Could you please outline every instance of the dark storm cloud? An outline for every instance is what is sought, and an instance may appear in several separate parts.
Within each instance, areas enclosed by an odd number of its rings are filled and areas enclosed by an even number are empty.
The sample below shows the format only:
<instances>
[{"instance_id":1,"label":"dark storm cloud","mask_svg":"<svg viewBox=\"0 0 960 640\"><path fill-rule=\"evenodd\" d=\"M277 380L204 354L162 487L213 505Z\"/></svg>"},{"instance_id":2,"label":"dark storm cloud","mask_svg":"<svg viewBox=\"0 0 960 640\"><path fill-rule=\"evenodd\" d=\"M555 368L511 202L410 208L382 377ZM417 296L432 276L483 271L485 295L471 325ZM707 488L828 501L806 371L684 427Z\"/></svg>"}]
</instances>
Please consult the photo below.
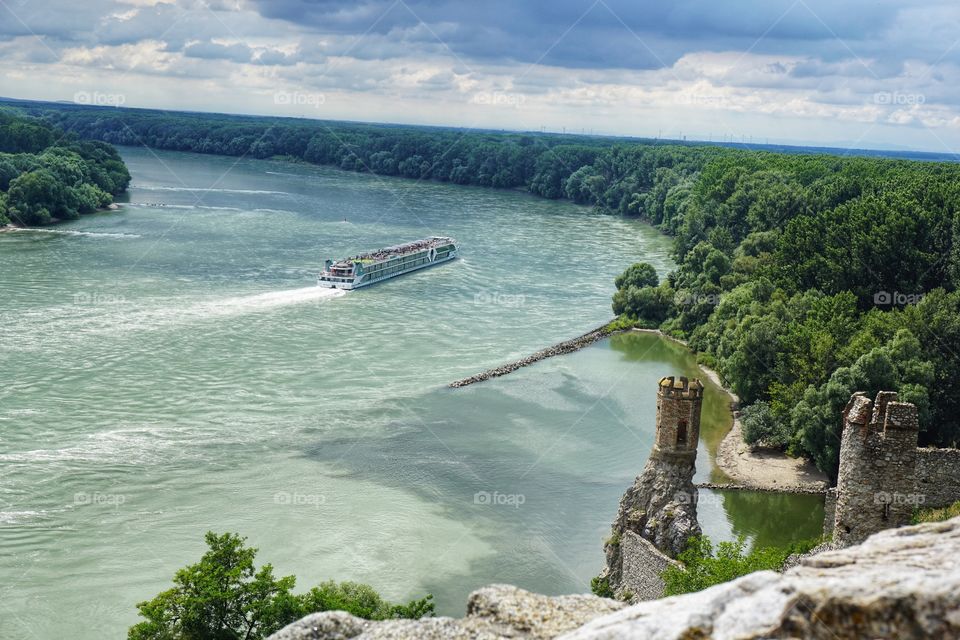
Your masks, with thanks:
<instances>
[{"instance_id":1,"label":"dark storm cloud","mask_svg":"<svg viewBox=\"0 0 960 640\"><path fill-rule=\"evenodd\" d=\"M188 57L206 59L220 59L243 63L250 62L253 56L253 52L248 46L241 44L224 45L211 42L201 42L199 43L193 43L184 48L184 54Z\"/></svg>"},{"instance_id":2,"label":"dark storm cloud","mask_svg":"<svg viewBox=\"0 0 960 640\"><path fill-rule=\"evenodd\" d=\"M669 66L689 50L774 52L817 55L829 60L846 57L858 49L871 58L887 50L876 45L881 34L891 29L903 4L889 0L851 0L844 2L817 0L728 0L723 2L696 0L558 0L550 2L517 2L513 0L491 0L487 2L457 2L450 0L377 0L359 3L342 0L252 0L261 15L324 32L401 39L411 44L442 44L459 56L470 59L541 63L575 68L610 67L645 69Z\"/></svg>"}]
</instances>

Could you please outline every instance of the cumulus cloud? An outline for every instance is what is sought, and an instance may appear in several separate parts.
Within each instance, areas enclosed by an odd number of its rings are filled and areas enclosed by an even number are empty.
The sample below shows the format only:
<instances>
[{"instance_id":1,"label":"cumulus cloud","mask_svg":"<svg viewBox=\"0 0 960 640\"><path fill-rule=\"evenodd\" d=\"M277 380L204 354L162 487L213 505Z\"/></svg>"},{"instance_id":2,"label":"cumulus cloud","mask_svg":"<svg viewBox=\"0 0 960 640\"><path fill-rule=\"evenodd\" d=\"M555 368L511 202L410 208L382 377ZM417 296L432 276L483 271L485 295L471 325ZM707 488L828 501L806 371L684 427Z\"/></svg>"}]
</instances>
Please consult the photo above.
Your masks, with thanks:
<instances>
[{"instance_id":1,"label":"cumulus cloud","mask_svg":"<svg viewBox=\"0 0 960 640\"><path fill-rule=\"evenodd\" d=\"M608 133L648 134L665 126L692 132L777 132L792 126L798 138L827 140L848 123L860 123L888 141L908 142L919 128L938 128L938 139L960 135L960 45L960 7L952 0L927 0L909 5L895 0L673 0L556 0L549 2L418 0L87 0L82 3L57 0L0 1L0 77L0 92L7 95L56 99L70 96L78 82L127 91L128 105L278 112L276 103L267 101L276 91L302 91L327 97L310 115L520 128L591 122Z\"/></svg>"}]
</instances>

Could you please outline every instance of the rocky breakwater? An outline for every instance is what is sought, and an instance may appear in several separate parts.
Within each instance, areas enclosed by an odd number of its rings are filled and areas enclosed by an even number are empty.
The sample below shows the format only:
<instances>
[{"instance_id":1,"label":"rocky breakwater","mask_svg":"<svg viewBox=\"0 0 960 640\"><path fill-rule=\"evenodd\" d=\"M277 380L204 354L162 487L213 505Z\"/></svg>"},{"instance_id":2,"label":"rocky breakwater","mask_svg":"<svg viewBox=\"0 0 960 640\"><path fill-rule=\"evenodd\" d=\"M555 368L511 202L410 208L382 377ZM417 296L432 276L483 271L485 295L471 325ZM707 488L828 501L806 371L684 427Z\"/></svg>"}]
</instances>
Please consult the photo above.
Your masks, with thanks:
<instances>
[{"instance_id":1,"label":"rocky breakwater","mask_svg":"<svg viewBox=\"0 0 960 640\"><path fill-rule=\"evenodd\" d=\"M804 640L915 639L925 638L960 639L960 517L943 523L926 524L884 531L855 546L809 557L783 574L761 571L700 592L627 606L622 603L587 595L551 597L536 595L504 584L487 587L471 594L466 617L370 622L339 612L314 613L274 634L269 640L356 640L471 639L479 640L560 638L564 640L642 640L799 638Z\"/></svg>"},{"instance_id":2,"label":"rocky breakwater","mask_svg":"<svg viewBox=\"0 0 960 640\"><path fill-rule=\"evenodd\" d=\"M524 367L535 363L550 357L566 354L579 350L591 344L616 333L622 332L622 330L612 330L604 325L578 337L554 345L521 359L448 384L452 388L457 388L505 375Z\"/></svg>"}]
</instances>

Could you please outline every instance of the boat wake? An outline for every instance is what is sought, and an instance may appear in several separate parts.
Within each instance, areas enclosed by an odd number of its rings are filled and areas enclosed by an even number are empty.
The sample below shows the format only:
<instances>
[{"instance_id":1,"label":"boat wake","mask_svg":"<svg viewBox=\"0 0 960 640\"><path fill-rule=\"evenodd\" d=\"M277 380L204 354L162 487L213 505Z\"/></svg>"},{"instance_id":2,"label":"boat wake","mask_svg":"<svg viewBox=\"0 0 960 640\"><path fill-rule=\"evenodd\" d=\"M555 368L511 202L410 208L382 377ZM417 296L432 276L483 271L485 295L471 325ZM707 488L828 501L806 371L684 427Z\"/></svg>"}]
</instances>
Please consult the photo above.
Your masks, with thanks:
<instances>
[{"instance_id":1,"label":"boat wake","mask_svg":"<svg viewBox=\"0 0 960 640\"><path fill-rule=\"evenodd\" d=\"M230 298L210 304L210 315L234 315L269 310L291 305L317 302L346 295L344 290L324 288L314 285L298 289L275 291L245 296Z\"/></svg>"},{"instance_id":2,"label":"boat wake","mask_svg":"<svg viewBox=\"0 0 960 640\"><path fill-rule=\"evenodd\" d=\"M40 233L92 237L115 238L140 238L140 234L114 233L61 229L19 228L15 230L22 233Z\"/></svg>"}]
</instances>

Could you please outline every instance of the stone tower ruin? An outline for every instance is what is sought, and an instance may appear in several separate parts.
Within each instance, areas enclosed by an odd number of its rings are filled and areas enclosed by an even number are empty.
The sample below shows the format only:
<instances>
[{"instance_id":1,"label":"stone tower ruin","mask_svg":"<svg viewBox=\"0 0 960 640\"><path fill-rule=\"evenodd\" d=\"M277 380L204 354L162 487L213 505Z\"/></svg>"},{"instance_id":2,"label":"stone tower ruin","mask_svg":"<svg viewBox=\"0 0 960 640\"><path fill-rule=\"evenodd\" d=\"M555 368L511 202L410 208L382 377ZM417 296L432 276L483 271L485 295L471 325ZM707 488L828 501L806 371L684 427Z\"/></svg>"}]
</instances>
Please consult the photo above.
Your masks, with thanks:
<instances>
[{"instance_id":1,"label":"stone tower ruin","mask_svg":"<svg viewBox=\"0 0 960 640\"><path fill-rule=\"evenodd\" d=\"M909 524L915 507L921 502L916 493L917 446L919 427L917 408L912 404L897 401L897 392L881 391L873 401L862 392L854 393L843 412L843 424L833 532L836 546L845 546L861 542L872 534L885 529Z\"/></svg>"},{"instance_id":2,"label":"stone tower ruin","mask_svg":"<svg viewBox=\"0 0 960 640\"><path fill-rule=\"evenodd\" d=\"M657 393L656 438L652 454L664 458L670 458L679 462L689 459L692 464L695 460L699 439L700 419L703 395L703 385L696 379L665 377L660 380Z\"/></svg>"},{"instance_id":3,"label":"stone tower ruin","mask_svg":"<svg viewBox=\"0 0 960 640\"><path fill-rule=\"evenodd\" d=\"M697 490L693 483L700 427L700 418L704 387L699 380L673 376L661 378L658 386L655 441L645 468L621 499L617 516L612 526L612 535L605 545L606 567L602 574L618 597L628 592L635 596L646 590L655 597L660 574L653 568L662 568L671 561L665 556L676 556L684 549L689 538L701 534L696 509Z\"/></svg>"}]
</instances>

